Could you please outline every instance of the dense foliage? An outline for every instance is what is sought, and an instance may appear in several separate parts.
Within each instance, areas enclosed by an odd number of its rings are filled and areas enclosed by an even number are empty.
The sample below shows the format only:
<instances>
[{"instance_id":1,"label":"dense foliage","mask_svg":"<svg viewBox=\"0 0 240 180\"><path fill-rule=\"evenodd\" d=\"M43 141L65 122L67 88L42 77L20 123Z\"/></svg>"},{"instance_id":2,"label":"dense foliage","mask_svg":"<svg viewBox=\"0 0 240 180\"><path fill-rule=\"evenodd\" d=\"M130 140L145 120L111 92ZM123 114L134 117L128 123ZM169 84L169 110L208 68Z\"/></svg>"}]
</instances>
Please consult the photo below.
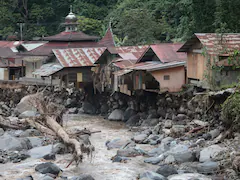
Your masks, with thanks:
<instances>
[{"instance_id":1,"label":"dense foliage","mask_svg":"<svg viewBox=\"0 0 240 180\"><path fill-rule=\"evenodd\" d=\"M0 34L5 38L9 35L17 35L19 38L19 22L24 23L23 30L24 39L30 39L37 36L40 37L55 34L63 30L61 23L69 11L69 7L72 3L74 11L79 17L79 29L87 33L102 36L110 22L112 23L113 31L119 44L123 45L142 44L158 42L183 41L192 36L193 32L239 32L240 26L240 1L232 0L40 0L0 0Z\"/></svg>"}]
</instances>

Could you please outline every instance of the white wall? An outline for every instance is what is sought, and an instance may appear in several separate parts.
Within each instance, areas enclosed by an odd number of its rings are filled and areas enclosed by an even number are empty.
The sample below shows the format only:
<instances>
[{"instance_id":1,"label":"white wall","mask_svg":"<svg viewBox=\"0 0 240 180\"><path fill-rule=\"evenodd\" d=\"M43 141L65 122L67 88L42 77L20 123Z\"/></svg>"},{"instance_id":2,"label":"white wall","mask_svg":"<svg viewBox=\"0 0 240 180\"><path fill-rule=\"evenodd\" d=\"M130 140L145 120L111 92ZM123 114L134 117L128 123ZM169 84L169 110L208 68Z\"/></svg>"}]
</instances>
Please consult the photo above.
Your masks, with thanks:
<instances>
[{"instance_id":1,"label":"white wall","mask_svg":"<svg viewBox=\"0 0 240 180\"><path fill-rule=\"evenodd\" d=\"M4 68L0 68L0 80L4 80Z\"/></svg>"}]
</instances>

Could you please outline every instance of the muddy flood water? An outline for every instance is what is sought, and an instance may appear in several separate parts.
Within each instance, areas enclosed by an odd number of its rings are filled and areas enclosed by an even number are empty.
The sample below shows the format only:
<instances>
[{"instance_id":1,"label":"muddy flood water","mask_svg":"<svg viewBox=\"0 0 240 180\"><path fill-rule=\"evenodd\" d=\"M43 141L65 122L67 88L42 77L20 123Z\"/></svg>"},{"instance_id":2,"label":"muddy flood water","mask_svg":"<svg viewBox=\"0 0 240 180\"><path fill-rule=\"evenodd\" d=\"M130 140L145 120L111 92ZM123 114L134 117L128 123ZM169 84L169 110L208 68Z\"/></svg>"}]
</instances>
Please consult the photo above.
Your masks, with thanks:
<instances>
[{"instance_id":1,"label":"muddy flood water","mask_svg":"<svg viewBox=\"0 0 240 180\"><path fill-rule=\"evenodd\" d=\"M72 158L71 154L58 155L54 163L60 167L63 171L63 175L68 177L75 176L82 174L89 174L93 176L97 180L136 180L138 174L148 170L156 170L157 167L143 162L144 157L140 156L132 158L125 163L119 163L111 161L111 157L116 156L117 149L107 150L105 144L107 140L111 140L119 138L123 140L125 139L128 140L134 135L126 128L124 123L118 122L114 122L106 120L101 117L96 116L80 115L66 115L64 119L64 128L68 129L75 128L84 129L82 128L87 128L91 131L101 131L101 133L96 133L91 135L90 139L92 143L95 147L95 151L92 158L85 158L81 164L77 168L74 163L68 168L65 168ZM28 159L19 163L14 163L0 164L0 179L7 180L13 180L18 178L25 177L28 175L32 175L35 180L41 179L43 175L36 173L34 169L37 164L42 163L47 161L40 159L36 159L28 158ZM149 150L151 146L147 145L136 145L144 150Z\"/></svg>"}]
</instances>

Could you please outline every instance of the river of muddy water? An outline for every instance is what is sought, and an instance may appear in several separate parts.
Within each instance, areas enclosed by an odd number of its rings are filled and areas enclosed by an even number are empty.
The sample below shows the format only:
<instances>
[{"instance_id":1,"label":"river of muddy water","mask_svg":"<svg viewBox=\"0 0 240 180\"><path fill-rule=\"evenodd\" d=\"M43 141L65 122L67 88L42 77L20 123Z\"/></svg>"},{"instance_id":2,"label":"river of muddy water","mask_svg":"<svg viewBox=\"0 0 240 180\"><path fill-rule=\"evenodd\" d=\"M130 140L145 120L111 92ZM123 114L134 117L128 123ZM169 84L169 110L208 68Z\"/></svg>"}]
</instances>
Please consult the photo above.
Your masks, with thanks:
<instances>
[{"instance_id":1,"label":"river of muddy water","mask_svg":"<svg viewBox=\"0 0 240 180\"><path fill-rule=\"evenodd\" d=\"M107 140L111 140L119 138L123 140L125 139L128 140L134 135L128 129L123 122L115 122L106 120L101 117L97 116L79 115L64 115L64 128L67 129L77 128L80 129L86 128L92 131L102 131L99 133L92 134L90 138L91 142L95 147L95 151L92 158L85 158L81 164L77 168L74 163L68 168L65 168L72 158L71 154L57 155L56 160L52 162L59 166L63 171L63 176L68 177L76 176L82 174L89 174L97 180L136 180L138 174L148 170L156 170L157 167L143 162L144 157L140 156L131 158L125 163L120 163L112 162L110 158L116 155L117 149L107 150L105 144ZM36 173L34 169L37 164L42 163L47 161L40 159L34 159L30 158L26 160L19 163L14 163L0 164L0 179L8 180L12 180L30 175L32 175L34 179L39 180L44 176L42 174ZM154 148L149 145L136 145L144 150L148 150Z\"/></svg>"}]
</instances>

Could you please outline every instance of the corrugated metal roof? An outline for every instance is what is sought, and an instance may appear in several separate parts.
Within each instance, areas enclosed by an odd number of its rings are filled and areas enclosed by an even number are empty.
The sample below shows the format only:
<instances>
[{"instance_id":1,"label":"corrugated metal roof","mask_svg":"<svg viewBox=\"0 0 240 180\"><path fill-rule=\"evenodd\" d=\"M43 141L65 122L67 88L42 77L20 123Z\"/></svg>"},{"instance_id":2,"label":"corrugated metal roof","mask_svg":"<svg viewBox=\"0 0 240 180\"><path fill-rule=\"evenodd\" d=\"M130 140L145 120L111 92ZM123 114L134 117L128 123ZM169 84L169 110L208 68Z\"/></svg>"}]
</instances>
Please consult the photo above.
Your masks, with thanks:
<instances>
[{"instance_id":1,"label":"corrugated metal roof","mask_svg":"<svg viewBox=\"0 0 240 180\"><path fill-rule=\"evenodd\" d=\"M131 66L136 63L136 60L128 60L120 59L118 60L114 62L113 61L113 65L122 69L126 68L130 66Z\"/></svg>"},{"instance_id":2,"label":"corrugated metal roof","mask_svg":"<svg viewBox=\"0 0 240 180\"><path fill-rule=\"evenodd\" d=\"M47 43L48 42L34 43L30 43L26 42L26 43L21 44L27 51L31 51Z\"/></svg>"},{"instance_id":3,"label":"corrugated metal roof","mask_svg":"<svg viewBox=\"0 0 240 180\"><path fill-rule=\"evenodd\" d=\"M42 40L51 41L63 41L67 42L78 41L95 41L99 39L99 37L95 36L91 36L84 33L80 31L78 32L64 32L66 31L62 32L58 34L51 36L42 38L44 39Z\"/></svg>"},{"instance_id":4,"label":"corrugated metal roof","mask_svg":"<svg viewBox=\"0 0 240 180\"><path fill-rule=\"evenodd\" d=\"M6 47L11 48L16 47L22 44L22 41L0 41L0 47Z\"/></svg>"},{"instance_id":5,"label":"corrugated metal roof","mask_svg":"<svg viewBox=\"0 0 240 180\"><path fill-rule=\"evenodd\" d=\"M221 34L213 33L195 33L192 38L187 41L181 48L179 48L178 52L188 52L190 49L195 43L200 41L202 44L204 48L205 46L208 53L209 54L217 54L219 55L228 54L234 51L235 50L240 50L240 33L225 33Z\"/></svg>"},{"instance_id":6,"label":"corrugated metal roof","mask_svg":"<svg viewBox=\"0 0 240 180\"><path fill-rule=\"evenodd\" d=\"M118 75L116 76L121 76L129 73L133 71L134 70L128 69L124 69L122 70L121 70L113 72L113 74Z\"/></svg>"},{"instance_id":7,"label":"corrugated metal roof","mask_svg":"<svg viewBox=\"0 0 240 180\"><path fill-rule=\"evenodd\" d=\"M54 53L58 60L64 68L65 67L76 67L89 66L93 66L94 64L98 59L104 52L107 48L103 47L99 48L82 48L64 49L57 49L53 50Z\"/></svg>"},{"instance_id":8,"label":"corrugated metal roof","mask_svg":"<svg viewBox=\"0 0 240 180\"><path fill-rule=\"evenodd\" d=\"M135 64L132 66L128 67L128 69L139 70L153 71L158 70L171 68L180 66L184 66L185 64L185 62L176 62L162 63L158 61L147 61L149 62L144 62Z\"/></svg>"},{"instance_id":9,"label":"corrugated metal roof","mask_svg":"<svg viewBox=\"0 0 240 180\"><path fill-rule=\"evenodd\" d=\"M149 47L153 50L156 55L160 60L160 61L164 63L178 61L186 61L187 59L187 55L185 53L177 52L177 50L184 44L180 43L162 43L160 44L152 45Z\"/></svg>"},{"instance_id":10,"label":"corrugated metal roof","mask_svg":"<svg viewBox=\"0 0 240 180\"><path fill-rule=\"evenodd\" d=\"M31 74L38 75L44 77L49 76L61 70L62 69L64 68L59 64L53 63L49 63L47 64L42 65L39 69L38 69Z\"/></svg>"},{"instance_id":11,"label":"corrugated metal roof","mask_svg":"<svg viewBox=\"0 0 240 180\"><path fill-rule=\"evenodd\" d=\"M124 56L124 54L129 54L127 55L131 54L131 58L135 57L137 59L141 57L143 53L147 50L149 46L145 45L146 46L130 46L116 47L108 48L109 52L112 54L118 54L121 58L121 55Z\"/></svg>"}]
</instances>

